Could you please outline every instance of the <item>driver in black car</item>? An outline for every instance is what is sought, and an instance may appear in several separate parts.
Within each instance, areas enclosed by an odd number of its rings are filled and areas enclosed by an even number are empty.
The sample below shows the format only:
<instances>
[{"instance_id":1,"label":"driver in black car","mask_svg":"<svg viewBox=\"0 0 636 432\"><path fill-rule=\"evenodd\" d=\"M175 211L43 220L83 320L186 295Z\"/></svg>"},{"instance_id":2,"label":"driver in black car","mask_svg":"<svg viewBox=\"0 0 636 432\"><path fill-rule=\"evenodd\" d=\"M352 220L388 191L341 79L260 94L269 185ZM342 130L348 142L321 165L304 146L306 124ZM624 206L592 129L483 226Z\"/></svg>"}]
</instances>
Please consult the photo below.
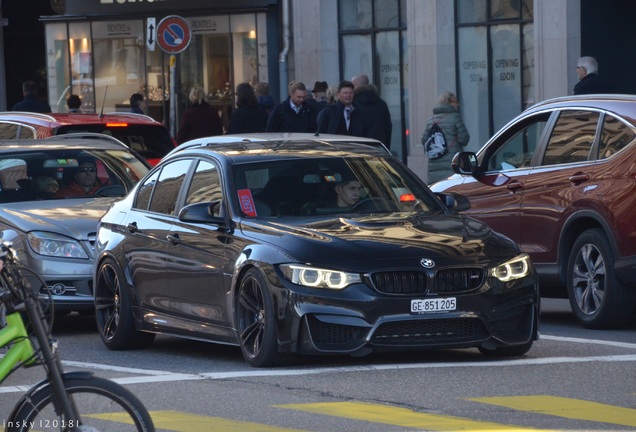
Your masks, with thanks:
<instances>
[{"instance_id":1,"label":"driver in black car","mask_svg":"<svg viewBox=\"0 0 636 432\"><path fill-rule=\"evenodd\" d=\"M99 179L97 177L97 170L95 162L93 159L80 159L78 162L78 167L73 177L73 181L65 187L60 189L55 193L54 198L76 197L81 196L88 196L92 195L103 186Z\"/></svg>"},{"instance_id":2,"label":"driver in black car","mask_svg":"<svg viewBox=\"0 0 636 432\"><path fill-rule=\"evenodd\" d=\"M336 185L334 189L336 193L336 203L337 207L344 208L351 208L359 201L360 197L360 190L362 186L360 181L356 180L346 180Z\"/></svg>"}]
</instances>

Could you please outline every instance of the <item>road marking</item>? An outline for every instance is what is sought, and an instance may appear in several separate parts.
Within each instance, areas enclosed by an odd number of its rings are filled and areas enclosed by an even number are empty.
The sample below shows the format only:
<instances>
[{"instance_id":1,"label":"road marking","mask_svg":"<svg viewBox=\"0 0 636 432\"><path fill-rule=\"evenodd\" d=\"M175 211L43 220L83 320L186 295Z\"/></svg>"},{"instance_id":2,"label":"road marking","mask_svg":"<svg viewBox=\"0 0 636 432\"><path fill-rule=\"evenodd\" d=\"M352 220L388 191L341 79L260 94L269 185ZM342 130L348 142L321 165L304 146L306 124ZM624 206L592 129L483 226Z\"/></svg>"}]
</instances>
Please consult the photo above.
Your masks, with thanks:
<instances>
[{"instance_id":1,"label":"road marking","mask_svg":"<svg viewBox=\"0 0 636 432\"><path fill-rule=\"evenodd\" d=\"M255 432L303 432L298 429L291 429L250 422L224 419L225 418L192 414L175 411L151 411L150 414L156 429L168 430L179 432L211 432L215 431L232 432L242 432L246 431Z\"/></svg>"},{"instance_id":2,"label":"road marking","mask_svg":"<svg viewBox=\"0 0 636 432\"><path fill-rule=\"evenodd\" d=\"M355 402L333 402L327 403L292 404L274 405L276 407L343 418L352 419L395 426L424 429L428 431L504 431L508 432L519 431L537 431L537 428L520 427L483 421L473 420L451 416L418 412L408 409L392 406Z\"/></svg>"},{"instance_id":3,"label":"road marking","mask_svg":"<svg viewBox=\"0 0 636 432\"><path fill-rule=\"evenodd\" d=\"M586 401L553 396L536 395L534 396L494 397L476 398L466 398L472 401L511 408L516 410L542 414L565 418L636 427L636 409L612 406L595 402Z\"/></svg>"},{"instance_id":4,"label":"road marking","mask_svg":"<svg viewBox=\"0 0 636 432\"><path fill-rule=\"evenodd\" d=\"M73 366L77 368L106 370L134 374L146 375L115 378L111 380L121 384L131 384L178 381L211 380L258 377L295 376L302 376L333 373L366 372L393 370L450 368L485 367L500 367L578 363L603 362L636 362L636 354L623 355L576 357L527 358L511 360L477 361L449 363L421 363L403 364L369 365L300 369L247 370L243 371L219 372L209 372L194 374L182 374L163 371L154 371L132 368L115 367L101 364L63 361L64 365ZM25 386L0 387L0 393L25 392Z\"/></svg>"},{"instance_id":5,"label":"road marking","mask_svg":"<svg viewBox=\"0 0 636 432\"><path fill-rule=\"evenodd\" d=\"M541 339L553 340L557 341L570 342L599 345L618 347L625 348L636 349L636 343L628 343L624 342L610 341L590 339L569 337L546 335L541 334Z\"/></svg>"}]
</instances>

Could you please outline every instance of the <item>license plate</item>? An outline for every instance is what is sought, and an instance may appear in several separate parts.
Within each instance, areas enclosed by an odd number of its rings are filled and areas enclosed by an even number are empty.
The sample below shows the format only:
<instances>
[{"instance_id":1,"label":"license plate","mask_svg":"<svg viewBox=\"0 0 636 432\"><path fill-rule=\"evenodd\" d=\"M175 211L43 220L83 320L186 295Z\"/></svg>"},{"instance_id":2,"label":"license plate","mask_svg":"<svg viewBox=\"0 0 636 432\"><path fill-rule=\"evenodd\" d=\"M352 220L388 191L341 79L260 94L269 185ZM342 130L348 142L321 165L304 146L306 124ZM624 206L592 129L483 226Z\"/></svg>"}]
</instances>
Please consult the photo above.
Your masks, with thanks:
<instances>
[{"instance_id":1,"label":"license plate","mask_svg":"<svg viewBox=\"0 0 636 432\"><path fill-rule=\"evenodd\" d=\"M456 309L456 298L452 297L453 298L439 298L433 299L411 300L411 314L424 314L431 313L452 311Z\"/></svg>"}]
</instances>

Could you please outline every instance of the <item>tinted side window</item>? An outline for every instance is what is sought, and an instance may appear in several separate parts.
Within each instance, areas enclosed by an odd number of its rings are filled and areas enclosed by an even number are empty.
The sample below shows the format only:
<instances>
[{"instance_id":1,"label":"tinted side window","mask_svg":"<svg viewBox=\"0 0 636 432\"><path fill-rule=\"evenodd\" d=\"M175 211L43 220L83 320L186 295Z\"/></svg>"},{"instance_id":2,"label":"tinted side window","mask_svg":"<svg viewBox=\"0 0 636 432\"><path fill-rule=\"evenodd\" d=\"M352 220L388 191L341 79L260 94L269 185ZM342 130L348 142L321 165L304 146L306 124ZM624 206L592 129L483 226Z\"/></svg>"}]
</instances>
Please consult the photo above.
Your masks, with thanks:
<instances>
[{"instance_id":1,"label":"tinted side window","mask_svg":"<svg viewBox=\"0 0 636 432\"><path fill-rule=\"evenodd\" d=\"M489 157L487 170L491 171L502 171L530 166L534 154L548 119L550 115L543 115L533 120L533 122L517 132Z\"/></svg>"},{"instance_id":2,"label":"tinted side window","mask_svg":"<svg viewBox=\"0 0 636 432\"><path fill-rule=\"evenodd\" d=\"M635 136L634 132L624 123L618 119L610 115L606 115L604 120L598 158L603 159L608 158L622 149L634 140Z\"/></svg>"},{"instance_id":3,"label":"tinted side window","mask_svg":"<svg viewBox=\"0 0 636 432\"><path fill-rule=\"evenodd\" d=\"M550 138L543 161L542 165L548 165L569 163L585 161L590 158L590 152L595 138L597 126L599 118L599 114L594 112L578 111L564 111L560 115Z\"/></svg>"},{"instance_id":4,"label":"tinted side window","mask_svg":"<svg viewBox=\"0 0 636 432\"><path fill-rule=\"evenodd\" d=\"M219 173L214 164L204 161L200 161L197 167L188 190L185 205L205 202L222 201L222 190L220 180ZM221 206L215 206L215 213L219 212ZM215 214L217 217L219 214Z\"/></svg>"},{"instance_id":5,"label":"tinted side window","mask_svg":"<svg viewBox=\"0 0 636 432\"><path fill-rule=\"evenodd\" d=\"M173 215L175 211L178 195L186 175L191 164L191 160L181 160L165 165L162 169L157 183L151 198L149 209L150 211L164 214Z\"/></svg>"},{"instance_id":6,"label":"tinted side window","mask_svg":"<svg viewBox=\"0 0 636 432\"><path fill-rule=\"evenodd\" d=\"M136 201L133 207L139 209L144 210L148 210L148 205L150 201L153 189L158 179L159 171L157 171L151 176L145 180L143 184L139 187L137 195Z\"/></svg>"}]
</instances>

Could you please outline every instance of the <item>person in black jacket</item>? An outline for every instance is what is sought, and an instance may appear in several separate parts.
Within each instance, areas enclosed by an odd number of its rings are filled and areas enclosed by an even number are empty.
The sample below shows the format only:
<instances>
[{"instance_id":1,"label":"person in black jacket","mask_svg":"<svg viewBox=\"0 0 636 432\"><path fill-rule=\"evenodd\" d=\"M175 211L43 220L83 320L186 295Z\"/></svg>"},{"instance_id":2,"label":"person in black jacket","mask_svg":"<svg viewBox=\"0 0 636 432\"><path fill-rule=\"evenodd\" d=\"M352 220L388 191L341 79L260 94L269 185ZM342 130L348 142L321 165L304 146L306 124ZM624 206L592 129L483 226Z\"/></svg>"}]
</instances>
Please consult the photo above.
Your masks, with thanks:
<instances>
[{"instance_id":1,"label":"person in black jacket","mask_svg":"<svg viewBox=\"0 0 636 432\"><path fill-rule=\"evenodd\" d=\"M18 111L42 113L52 113L49 104L38 99L37 94L37 86L34 81L28 80L23 83L22 90L24 99L13 106L13 111Z\"/></svg>"},{"instance_id":2,"label":"person in black jacket","mask_svg":"<svg viewBox=\"0 0 636 432\"><path fill-rule=\"evenodd\" d=\"M354 84L350 81L341 81L338 87L338 101L332 105L328 105L319 113L318 120L318 133L338 134L365 137L367 134L362 113L358 106L353 102L354 96Z\"/></svg>"},{"instance_id":3,"label":"person in black jacket","mask_svg":"<svg viewBox=\"0 0 636 432\"><path fill-rule=\"evenodd\" d=\"M385 101L379 97L376 86L369 83L368 75L360 74L353 77L352 81L354 85L354 102L361 109L365 123L366 133L365 137L376 139L382 142L387 148L391 149L392 125L391 115L388 106Z\"/></svg>"},{"instance_id":4,"label":"person in black jacket","mask_svg":"<svg viewBox=\"0 0 636 432\"><path fill-rule=\"evenodd\" d=\"M317 114L314 107L305 101L307 90L306 86L301 81L292 81L288 88L288 98L276 106L273 110L268 120L266 130L268 132L305 132L314 133L317 129Z\"/></svg>"},{"instance_id":5,"label":"person in black jacket","mask_svg":"<svg viewBox=\"0 0 636 432\"><path fill-rule=\"evenodd\" d=\"M248 133L261 132L265 131L266 125L268 118L267 112L259 105L253 87L248 83L242 83L237 86L236 93L237 100L236 101L237 108L232 114L227 132L229 134Z\"/></svg>"},{"instance_id":6,"label":"person in black jacket","mask_svg":"<svg viewBox=\"0 0 636 432\"><path fill-rule=\"evenodd\" d=\"M597 74L598 70L598 65L596 59L592 57L586 56L578 59L576 70L579 80L579 82L574 86L574 95L586 94L609 93L613 93L613 89L611 85L606 82Z\"/></svg>"}]
</instances>

